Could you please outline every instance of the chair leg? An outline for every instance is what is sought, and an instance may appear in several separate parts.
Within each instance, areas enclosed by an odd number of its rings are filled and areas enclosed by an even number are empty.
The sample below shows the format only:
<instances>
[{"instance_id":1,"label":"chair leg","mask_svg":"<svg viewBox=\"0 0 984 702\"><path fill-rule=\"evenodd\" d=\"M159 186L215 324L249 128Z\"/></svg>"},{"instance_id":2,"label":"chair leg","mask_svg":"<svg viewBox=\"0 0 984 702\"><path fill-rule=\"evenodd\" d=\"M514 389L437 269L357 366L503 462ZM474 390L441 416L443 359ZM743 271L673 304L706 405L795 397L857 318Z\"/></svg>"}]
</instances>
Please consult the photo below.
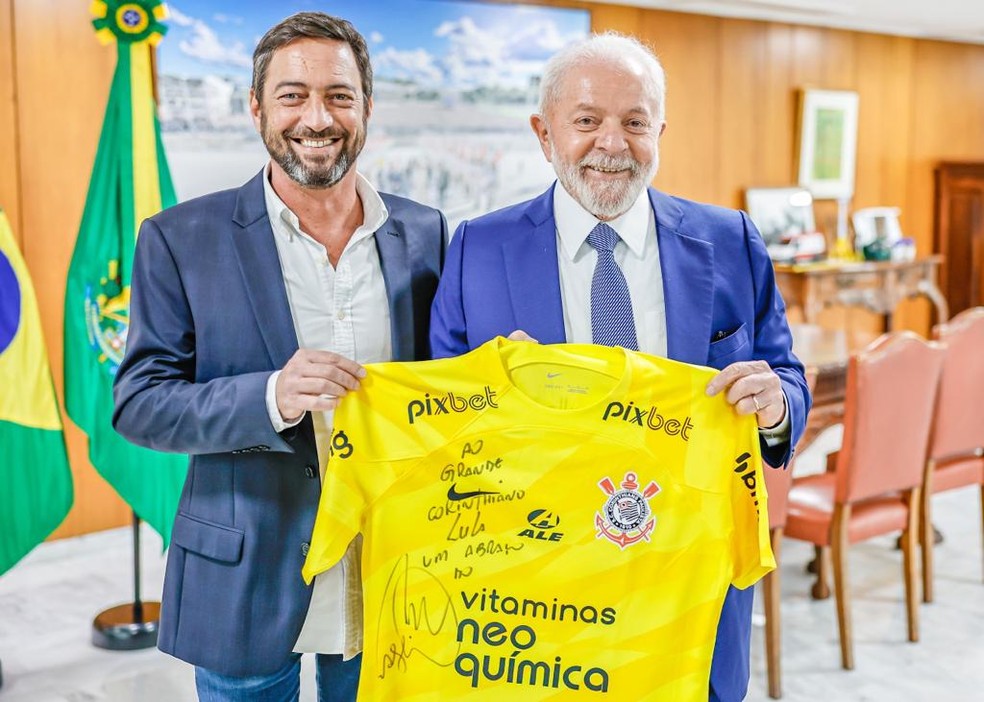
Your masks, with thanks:
<instances>
[{"instance_id":1,"label":"chair leg","mask_svg":"<svg viewBox=\"0 0 984 702\"><path fill-rule=\"evenodd\" d=\"M836 505L831 530L831 551L833 567L834 584L843 669L850 670L854 668L852 631L850 607L850 593L847 575L848 526L850 519L851 505Z\"/></svg>"},{"instance_id":2,"label":"chair leg","mask_svg":"<svg viewBox=\"0 0 984 702\"><path fill-rule=\"evenodd\" d=\"M923 586L922 601L930 604L934 599L934 556L935 540L931 518L932 511L931 504L932 495L930 489L924 489L921 494L920 505L920 541L922 557L922 582Z\"/></svg>"},{"instance_id":3,"label":"chair leg","mask_svg":"<svg viewBox=\"0 0 984 702\"><path fill-rule=\"evenodd\" d=\"M780 598L781 584L778 564L780 560L780 548L783 528L776 528L771 531L772 548L778 567L763 578L763 596L764 600L766 661L769 698L780 699L782 695L781 688L781 639Z\"/></svg>"},{"instance_id":4,"label":"chair leg","mask_svg":"<svg viewBox=\"0 0 984 702\"><path fill-rule=\"evenodd\" d=\"M819 600L830 598L829 577L829 556L827 547L815 546L815 562L817 566L816 574L817 578L811 590L812 599Z\"/></svg>"},{"instance_id":5,"label":"chair leg","mask_svg":"<svg viewBox=\"0 0 984 702\"><path fill-rule=\"evenodd\" d=\"M981 486L981 506L982 528L982 546L984 546L984 483ZM984 557L984 549L982 549L982 557ZM984 572L984 569L981 570ZM984 560L984 558L981 559Z\"/></svg>"},{"instance_id":6,"label":"chair leg","mask_svg":"<svg viewBox=\"0 0 984 702\"><path fill-rule=\"evenodd\" d=\"M918 582L915 557L916 548L920 497L921 490L917 487L912 490L907 497L909 510L907 527L902 533L903 572L905 587L908 630L908 641L915 642L919 640L918 621ZM932 541L931 534L928 541Z\"/></svg>"}]
</instances>

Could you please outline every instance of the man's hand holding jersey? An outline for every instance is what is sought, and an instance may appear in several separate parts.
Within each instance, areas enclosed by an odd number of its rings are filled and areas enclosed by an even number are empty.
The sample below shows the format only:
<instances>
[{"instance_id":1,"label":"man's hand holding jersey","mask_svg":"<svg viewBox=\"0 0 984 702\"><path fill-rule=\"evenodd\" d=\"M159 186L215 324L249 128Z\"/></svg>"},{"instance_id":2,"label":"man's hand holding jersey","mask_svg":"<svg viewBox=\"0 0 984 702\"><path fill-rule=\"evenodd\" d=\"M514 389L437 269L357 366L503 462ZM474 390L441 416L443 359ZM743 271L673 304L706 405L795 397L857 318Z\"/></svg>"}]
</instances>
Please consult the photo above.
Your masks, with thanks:
<instances>
[{"instance_id":1,"label":"man's hand holding jersey","mask_svg":"<svg viewBox=\"0 0 984 702\"><path fill-rule=\"evenodd\" d=\"M340 398L360 387L360 381L367 373L360 364L336 353L314 349L299 349L279 372L275 389L276 405L283 420L289 424L295 423L308 411L327 411L336 408Z\"/></svg>"}]
</instances>

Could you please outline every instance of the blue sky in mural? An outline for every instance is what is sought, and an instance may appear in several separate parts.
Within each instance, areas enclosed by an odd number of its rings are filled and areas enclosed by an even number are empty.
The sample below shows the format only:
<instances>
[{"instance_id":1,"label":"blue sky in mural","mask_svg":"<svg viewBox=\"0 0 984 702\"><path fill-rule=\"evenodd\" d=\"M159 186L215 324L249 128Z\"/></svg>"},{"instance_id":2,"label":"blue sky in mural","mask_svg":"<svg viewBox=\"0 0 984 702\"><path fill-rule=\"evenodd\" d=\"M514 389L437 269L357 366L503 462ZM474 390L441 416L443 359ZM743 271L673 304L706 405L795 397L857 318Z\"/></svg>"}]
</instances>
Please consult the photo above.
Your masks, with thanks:
<instances>
[{"instance_id":1,"label":"blue sky in mural","mask_svg":"<svg viewBox=\"0 0 984 702\"><path fill-rule=\"evenodd\" d=\"M545 7L436 0L348 0L333 3L311 0L288 0L279 3L266 0L180 0L169 4L169 32L159 48L160 72L185 77L213 74L248 80L252 49L265 30L293 11L320 10L349 19L367 39L378 77L412 81L418 85L467 88L482 85L517 87L524 85L547 57L572 39L589 32L590 15L587 11Z\"/></svg>"}]
</instances>

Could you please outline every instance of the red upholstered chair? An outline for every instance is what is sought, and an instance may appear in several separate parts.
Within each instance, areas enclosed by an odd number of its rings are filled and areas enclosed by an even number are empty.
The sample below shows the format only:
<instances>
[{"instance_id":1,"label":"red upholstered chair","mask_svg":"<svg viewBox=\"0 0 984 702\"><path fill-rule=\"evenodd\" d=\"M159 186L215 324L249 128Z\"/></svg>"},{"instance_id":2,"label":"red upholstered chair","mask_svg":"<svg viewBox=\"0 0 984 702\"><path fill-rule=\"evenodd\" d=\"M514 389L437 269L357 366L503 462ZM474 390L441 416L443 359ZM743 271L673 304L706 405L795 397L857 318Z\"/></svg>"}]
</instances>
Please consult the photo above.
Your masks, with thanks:
<instances>
[{"instance_id":1,"label":"red upholstered chair","mask_svg":"<svg viewBox=\"0 0 984 702\"><path fill-rule=\"evenodd\" d=\"M781 543L787 516L787 502L793 474L794 460L784 469L765 466L764 475L767 491L771 546L777 562L777 568L762 579L762 593L764 602L766 662L769 696L774 699L781 699L781 627L780 604L781 585L779 567ZM817 375L815 369L808 369L806 375L807 384L811 395L815 387ZM797 447L797 452L802 446L802 441Z\"/></svg>"},{"instance_id":2,"label":"red upholstered chair","mask_svg":"<svg viewBox=\"0 0 984 702\"><path fill-rule=\"evenodd\" d=\"M981 398L984 393L984 307L977 307L963 312L944 325L939 326L934 330L936 338L945 345L947 354L942 373L928 456L922 502L923 600L930 603L933 599L933 540L931 517L931 498L934 493L974 485L981 489L982 521L984 523L984 413L981 406Z\"/></svg>"},{"instance_id":3,"label":"red upholstered chair","mask_svg":"<svg viewBox=\"0 0 984 702\"><path fill-rule=\"evenodd\" d=\"M903 564L910 641L918 641L917 577L915 557L921 489L935 399L945 352L942 346L924 341L910 331L885 334L849 361L847 378L842 449L832 458L833 471L794 479L789 495L789 507L784 536L831 548L843 668L854 668L846 551L850 544L902 530Z\"/></svg>"}]
</instances>

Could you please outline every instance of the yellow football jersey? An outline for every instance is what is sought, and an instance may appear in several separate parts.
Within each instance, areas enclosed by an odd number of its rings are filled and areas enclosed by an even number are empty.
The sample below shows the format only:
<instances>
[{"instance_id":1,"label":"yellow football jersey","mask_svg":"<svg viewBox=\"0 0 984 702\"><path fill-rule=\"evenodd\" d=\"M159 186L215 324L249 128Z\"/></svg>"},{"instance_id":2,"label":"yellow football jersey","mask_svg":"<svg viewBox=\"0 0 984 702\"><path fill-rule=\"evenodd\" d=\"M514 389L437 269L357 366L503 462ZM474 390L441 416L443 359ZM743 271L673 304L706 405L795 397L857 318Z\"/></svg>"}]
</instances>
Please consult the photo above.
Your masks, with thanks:
<instances>
[{"instance_id":1,"label":"yellow football jersey","mask_svg":"<svg viewBox=\"0 0 984 702\"><path fill-rule=\"evenodd\" d=\"M364 633L360 700L569 700L599 696L632 701L706 702L716 627L728 585L746 588L773 568L758 436L753 416L739 417L722 395L707 397L704 389L715 371L616 348L587 345L546 346L497 338L465 355L442 361L370 364L360 390L346 397L336 412L325 486L303 575L309 580L339 561L354 538L361 533Z\"/></svg>"}]
</instances>

